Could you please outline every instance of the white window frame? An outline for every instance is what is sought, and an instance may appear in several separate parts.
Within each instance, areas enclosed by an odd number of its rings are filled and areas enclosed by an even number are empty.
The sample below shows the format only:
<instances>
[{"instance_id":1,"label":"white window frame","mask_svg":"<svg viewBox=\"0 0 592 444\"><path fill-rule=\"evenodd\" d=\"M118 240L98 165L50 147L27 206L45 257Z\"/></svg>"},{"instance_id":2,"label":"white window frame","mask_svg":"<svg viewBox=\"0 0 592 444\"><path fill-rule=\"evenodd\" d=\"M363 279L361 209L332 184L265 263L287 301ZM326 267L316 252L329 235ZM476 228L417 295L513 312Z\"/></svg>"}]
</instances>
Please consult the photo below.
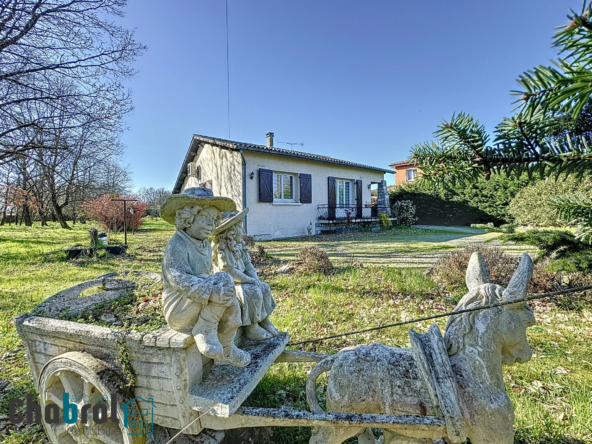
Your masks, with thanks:
<instances>
[{"instance_id":1,"label":"white window frame","mask_svg":"<svg viewBox=\"0 0 592 444\"><path fill-rule=\"evenodd\" d=\"M409 182L415 181L417 176L417 168L409 168L405 170L406 172L406 181Z\"/></svg>"},{"instance_id":2,"label":"white window frame","mask_svg":"<svg viewBox=\"0 0 592 444\"><path fill-rule=\"evenodd\" d=\"M290 173L277 171L273 171L273 191L272 189L273 197L273 203L298 203L298 174L294 173ZM283 197L284 191L284 179L286 175L292 177L292 182L293 186L292 193L292 198L286 199ZM276 197L276 185L278 176L281 176L280 183L280 189L281 197L279 198Z\"/></svg>"},{"instance_id":3,"label":"white window frame","mask_svg":"<svg viewBox=\"0 0 592 444\"><path fill-rule=\"evenodd\" d=\"M349 179L344 179L336 178L335 183L335 190L336 204L338 208L341 205L353 205L356 201L356 194L357 190L355 180ZM344 203L342 204L339 201L339 193L340 183L342 183L344 187ZM345 202L345 183L349 183L349 188L350 188L349 192L350 196L349 202Z\"/></svg>"}]
</instances>

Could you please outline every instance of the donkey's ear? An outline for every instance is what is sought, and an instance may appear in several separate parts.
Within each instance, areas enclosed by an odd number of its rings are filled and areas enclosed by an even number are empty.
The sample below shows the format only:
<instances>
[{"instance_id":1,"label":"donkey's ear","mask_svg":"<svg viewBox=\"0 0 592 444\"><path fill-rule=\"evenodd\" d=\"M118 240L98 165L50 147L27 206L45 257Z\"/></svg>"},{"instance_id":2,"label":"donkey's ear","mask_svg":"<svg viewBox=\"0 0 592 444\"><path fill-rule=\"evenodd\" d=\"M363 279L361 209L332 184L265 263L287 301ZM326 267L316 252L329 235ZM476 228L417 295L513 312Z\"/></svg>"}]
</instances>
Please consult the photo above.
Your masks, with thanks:
<instances>
[{"instance_id":1,"label":"donkey's ear","mask_svg":"<svg viewBox=\"0 0 592 444\"><path fill-rule=\"evenodd\" d=\"M506 289L503 294L504 300L517 300L525 297L529 281L532 276L534 266L531 258L527 253L523 253L521 260Z\"/></svg>"},{"instance_id":2,"label":"donkey's ear","mask_svg":"<svg viewBox=\"0 0 592 444\"><path fill-rule=\"evenodd\" d=\"M484 260L482 255L478 252L474 252L471 256L466 273L466 284L469 290L476 288L477 286L489 283L489 274Z\"/></svg>"}]
</instances>

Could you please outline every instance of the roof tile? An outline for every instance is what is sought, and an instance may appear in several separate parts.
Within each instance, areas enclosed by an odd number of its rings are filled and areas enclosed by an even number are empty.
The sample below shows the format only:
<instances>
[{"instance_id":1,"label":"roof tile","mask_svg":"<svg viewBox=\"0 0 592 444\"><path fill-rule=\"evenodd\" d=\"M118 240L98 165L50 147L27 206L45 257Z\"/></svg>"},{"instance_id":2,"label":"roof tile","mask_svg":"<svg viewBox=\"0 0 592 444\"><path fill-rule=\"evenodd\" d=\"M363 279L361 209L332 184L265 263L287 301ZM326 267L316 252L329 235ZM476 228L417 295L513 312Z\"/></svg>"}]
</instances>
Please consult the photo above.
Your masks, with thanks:
<instances>
[{"instance_id":1,"label":"roof tile","mask_svg":"<svg viewBox=\"0 0 592 444\"><path fill-rule=\"evenodd\" d=\"M395 173L391 170L362 164L310 153L274 147L269 147L265 145L259 145L199 135L194 135L193 138L194 141L202 142L225 147L236 150L242 149L252 151L264 152L301 158L336 164L380 171L384 173ZM192 142L186 155L183 166L178 176L173 192L177 193L179 192L186 174L186 165L192 160L196 153L191 151L193 144Z\"/></svg>"}]
</instances>

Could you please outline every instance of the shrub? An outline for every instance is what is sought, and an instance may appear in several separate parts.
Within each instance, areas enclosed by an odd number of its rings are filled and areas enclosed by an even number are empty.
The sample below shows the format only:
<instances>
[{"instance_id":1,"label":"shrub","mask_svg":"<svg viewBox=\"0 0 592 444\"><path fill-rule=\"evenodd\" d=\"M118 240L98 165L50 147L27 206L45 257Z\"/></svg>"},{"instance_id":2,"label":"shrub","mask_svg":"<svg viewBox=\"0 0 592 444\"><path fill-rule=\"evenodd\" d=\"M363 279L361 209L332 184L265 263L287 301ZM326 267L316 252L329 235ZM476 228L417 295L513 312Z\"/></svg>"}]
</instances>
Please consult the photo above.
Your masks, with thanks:
<instances>
[{"instance_id":1,"label":"shrub","mask_svg":"<svg viewBox=\"0 0 592 444\"><path fill-rule=\"evenodd\" d=\"M558 216L554 208L551 204L551 200L565 195L580 192L587 195L592 195L592 182L591 178L579 179L572 177L556 179L550 178L538 181L526 187L517 193L510 203L508 211L514 219L517 224L522 225L547 226L560 226L564 224Z\"/></svg>"},{"instance_id":2,"label":"shrub","mask_svg":"<svg viewBox=\"0 0 592 444\"><path fill-rule=\"evenodd\" d=\"M481 179L469 184L457 184L452 188L446 188L439 186L428 190L422 186L421 181L397 186L391 189L389 194L391 203L401 200L410 200L415 204L418 221L423 224L454 225L467 225L473 223L482 223L493 222L498 225L511 222L512 218L508 211L509 204L516 194L530 182L526 177L517 178L494 175L489 181Z\"/></svg>"},{"instance_id":3,"label":"shrub","mask_svg":"<svg viewBox=\"0 0 592 444\"><path fill-rule=\"evenodd\" d=\"M403 201L409 201L413 203L416 209L415 216L419 224L458 225L464 225L478 221L486 221L486 214L475 208L471 207L465 203L448 200L435 192L421 190L416 184L407 184L395 187L389 194L393 216L396 217L395 206L396 202Z\"/></svg>"},{"instance_id":4,"label":"shrub","mask_svg":"<svg viewBox=\"0 0 592 444\"><path fill-rule=\"evenodd\" d=\"M499 230L504 233L514 233L516 229L516 224L502 224L504 225L500 225Z\"/></svg>"},{"instance_id":5,"label":"shrub","mask_svg":"<svg viewBox=\"0 0 592 444\"><path fill-rule=\"evenodd\" d=\"M123 210L124 208L122 201L112 201L121 197L117 195L106 194L94 199L85 201L80 205L86 216L100 224L106 230L112 232L117 232L123 230L124 220ZM126 220L128 230L134 231L143 224L147 204L139 201L135 202L128 202L126 206L128 212Z\"/></svg>"},{"instance_id":6,"label":"shrub","mask_svg":"<svg viewBox=\"0 0 592 444\"><path fill-rule=\"evenodd\" d=\"M441 258L430 271L430 277L436 282L445 286L450 290L466 290L465 283L465 275L469 260L473 252L479 251L483 256L489 272L491 283L507 286L519 263L519 257L507 254L501 248L492 246L468 246L464 249L455 251ZM536 261L534 266L533 275L529 283L528 294L537 294L550 292L565 288L572 288L592 284L592 276L582 272L559 272L554 269L552 260L546 257ZM565 309L580 308L592 298L592 292L587 292L581 295L559 297L555 300Z\"/></svg>"},{"instance_id":7,"label":"shrub","mask_svg":"<svg viewBox=\"0 0 592 444\"><path fill-rule=\"evenodd\" d=\"M491 222L486 224L470 224L471 228L477 228L484 229L488 232L514 233L516 228L516 224L503 224L496 228L492 222Z\"/></svg>"},{"instance_id":8,"label":"shrub","mask_svg":"<svg viewBox=\"0 0 592 444\"><path fill-rule=\"evenodd\" d=\"M300 250L299 259L301 263L301 267L304 271L326 273L330 272L334 268L325 250L313 245L304 247Z\"/></svg>"},{"instance_id":9,"label":"shrub","mask_svg":"<svg viewBox=\"0 0 592 444\"><path fill-rule=\"evenodd\" d=\"M468 246L461 250L457 250L445 255L438 260L430 272L431 277L437 282L451 288L458 288L464 286L467 267L472 253L476 251L480 252L483 256L489 272L490 278L490 282L502 285L507 285L518 264L518 258L506 254L500 247L477 245L479 246Z\"/></svg>"},{"instance_id":10,"label":"shrub","mask_svg":"<svg viewBox=\"0 0 592 444\"><path fill-rule=\"evenodd\" d=\"M526 176L517 177L509 177L502 175L494 175L488 180L482 178L472 183L455 185L454 189L449 189L443 194L449 194L452 200L465 203L470 206L477 209L484 214L487 222L494 222L496 225L511 222L513 218L508 209L510 203L517 193L518 193L531 182Z\"/></svg>"},{"instance_id":11,"label":"shrub","mask_svg":"<svg viewBox=\"0 0 592 444\"><path fill-rule=\"evenodd\" d=\"M378 215L379 223L380 227L384 229L388 229L392 228L392 224L388 214L384 213L379 213Z\"/></svg>"},{"instance_id":12,"label":"shrub","mask_svg":"<svg viewBox=\"0 0 592 444\"><path fill-rule=\"evenodd\" d=\"M255 250L249 250L249 254L251 258L252 264L258 266L265 265L270 257L266 251L263 245L258 245Z\"/></svg>"},{"instance_id":13,"label":"shrub","mask_svg":"<svg viewBox=\"0 0 592 444\"><path fill-rule=\"evenodd\" d=\"M471 224L470 226L471 228L486 229L494 229L495 227L493 222L489 222L491 223L483 224Z\"/></svg>"},{"instance_id":14,"label":"shrub","mask_svg":"<svg viewBox=\"0 0 592 444\"><path fill-rule=\"evenodd\" d=\"M415 216L416 211L416 207L412 201L406 200L401 200L396 202L392 206L392 211L393 215L396 219L396 224L402 226L410 226L414 224L417 220Z\"/></svg>"},{"instance_id":15,"label":"shrub","mask_svg":"<svg viewBox=\"0 0 592 444\"><path fill-rule=\"evenodd\" d=\"M551 265L555 271L578 272L588 272L592 271L592 246L576 239L573 233L562 230L539 230L536 229L523 232L504 235L499 239L503 242L510 241L535 246L541 251L541 257L553 259Z\"/></svg>"}]
</instances>

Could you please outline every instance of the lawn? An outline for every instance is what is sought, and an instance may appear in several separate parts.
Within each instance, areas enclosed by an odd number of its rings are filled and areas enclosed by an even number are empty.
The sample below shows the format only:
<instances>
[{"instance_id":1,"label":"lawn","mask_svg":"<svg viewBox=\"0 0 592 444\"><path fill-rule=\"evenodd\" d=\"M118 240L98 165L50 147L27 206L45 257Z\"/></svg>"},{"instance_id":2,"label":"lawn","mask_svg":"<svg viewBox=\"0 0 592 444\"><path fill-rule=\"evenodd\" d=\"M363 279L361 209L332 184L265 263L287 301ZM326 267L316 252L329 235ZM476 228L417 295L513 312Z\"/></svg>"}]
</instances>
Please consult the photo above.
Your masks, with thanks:
<instances>
[{"instance_id":1,"label":"lawn","mask_svg":"<svg viewBox=\"0 0 592 444\"><path fill-rule=\"evenodd\" d=\"M494 236L433 230L399 229L391 232L346 234L260 243L273 258L293 259L301 247L313 243L326 249L338 268L330 275L304 274L273 274L277 265L263 268L260 276L271 285L278 306L272 319L280 329L290 333L294 342L450 310L463 292L449 292L434 283L423 272L428 261L405 268L392 265L409 262L412 257L437 257L444 252L471 242L481 242ZM0 227L0 354L4 357L0 362L0 415L6 415L9 399L32 390L32 382L20 340L12 323L13 317L32 308L45 298L64 288L112 271L136 270L159 271L164 248L173 231L170 225L151 219L134 235L128 235L129 255L65 261L63 247L77 243L87 243L89 224L76 226L70 232L56 227ZM592 442L592 311L589 305L580 305L577 311L567 311L551 303L539 303L534 305L539 324L529 329L529 340L536 353L530 363L505 368L505 380L516 410L516 443L576 444ZM249 405L271 407L289 406L306 410L304 386L310 366L306 364L280 364L274 365L247 401ZM331 353L349 345L377 341L393 346L409 346L407 326L358 335L306 346L304 350ZM306 443L310 434L309 428L259 429L255 442L286 443ZM42 432L34 427L2 438L8 443L32 443L41 441ZM417 331L424 332L430 324L424 322L411 325ZM351 267L352 257L363 263L364 267ZM0 435L6 422L0 418ZM443 330L446 320L437 322Z\"/></svg>"},{"instance_id":2,"label":"lawn","mask_svg":"<svg viewBox=\"0 0 592 444\"><path fill-rule=\"evenodd\" d=\"M399 267L425 267L432 264L444 253L466 243L480 243L496 238L498 233L485 233L479 229L472 233L462 233L450 231L401 227L388 231L375 233L371 232L352 232L341 234L307 237L265 242L264 246L268 252L277 258L290 260L296 257L301 248L308 245L316 245L327 250L330 258L334 264L344 266L355 260L367 265Z\"/></svg>"}]
</instances>

